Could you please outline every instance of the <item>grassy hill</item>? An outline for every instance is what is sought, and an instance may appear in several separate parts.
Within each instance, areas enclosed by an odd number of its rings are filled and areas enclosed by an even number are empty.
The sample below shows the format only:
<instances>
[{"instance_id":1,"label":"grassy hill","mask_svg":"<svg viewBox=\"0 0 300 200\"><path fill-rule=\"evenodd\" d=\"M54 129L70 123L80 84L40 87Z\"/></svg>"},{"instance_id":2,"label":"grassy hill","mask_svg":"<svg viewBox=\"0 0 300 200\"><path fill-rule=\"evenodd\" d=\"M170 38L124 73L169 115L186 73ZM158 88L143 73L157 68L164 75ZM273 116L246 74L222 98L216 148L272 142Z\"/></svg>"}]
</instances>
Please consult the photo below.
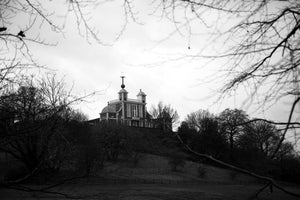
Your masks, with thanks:
<instances>
[{"instance_id":1,"label":"grassy hill","mask_svg":"<svg viewBox=\"0 0 300 200\"><path fill-rule=\"evenodd\" d=\"M129 200L139 199L140 200L182 200L189 199L220 200L227 200L250 199L263 185L259 183L251 177L238 173L233 172L229 170L189 161L185 161L185 165L180 167L175 172L169 162L170 158L166 157L149 154L142 154L136 165L132 162L125 160L111 163L106 162L104 168L94 175L87 178L77 179L59 186L52 189L51 192L58 192L56 194L46 193L17 191L0 188L0 192L2 199L34 199L38 198L49 199L65 199L65 197L57 194L58 193L79 196L79 199L112 200L118 199ZM277 200L281 199L292 200L297 199L282 192L274 188L273 194L266 190L258 197L253 199ZM300 190L299 186L288 186L287 189L296 192ZM30 187L44 187L47 185L41 184L42 185L31 184Z\"/></svg>"},{"instance_id":2,"label":"grassy hill","mask_svg":"<svg viewBox=\"0 0 300 200\"><path fill-rule=\"evenodd\" d=\"M197 163L189 161L185 161L184 165L178 167L178 168L175 172L169 162L170 158L166 157L148 154L142 154L137 164L135 165L131 162L126 161L122 161L111 163L106 163L104 169L97 173L98 179L98 181L106 182L127 183L160 183L164 184L197 183L231 184L244 183L244 184L251 183L257 183L257 180L249 176L243 175L243 174L220 168L204 164Z\"/></svg>"}]
</instances>

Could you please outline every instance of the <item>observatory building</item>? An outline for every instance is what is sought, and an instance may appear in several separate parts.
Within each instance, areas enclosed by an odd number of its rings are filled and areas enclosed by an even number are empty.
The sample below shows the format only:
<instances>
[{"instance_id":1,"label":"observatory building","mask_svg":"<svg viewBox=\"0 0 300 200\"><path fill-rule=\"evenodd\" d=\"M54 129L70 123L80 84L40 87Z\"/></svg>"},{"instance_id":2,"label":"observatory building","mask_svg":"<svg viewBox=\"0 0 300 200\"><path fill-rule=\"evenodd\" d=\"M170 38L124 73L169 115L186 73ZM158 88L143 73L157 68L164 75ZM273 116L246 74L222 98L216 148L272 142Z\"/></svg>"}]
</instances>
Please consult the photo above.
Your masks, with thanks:
<instances>
[{"instance_id":1,"label":"observatory building","mask_svg":"<svg viewBox=\"0 0 300 200\"><path fill-rule=\"evenodd\" d=\"M100 114L100 121L115 121L122 124L133 127L137 127L154 128L154 124L151 115L147 112L146 103L146 95L141 89L136 96L136 99L132 99L128 98L128 93L125 88L124 80L125 76L121 76L122 82L120 91L118 93L118 99L112 100L108 102L107 106L103 108Z\"/></svg>"}]
</instances>

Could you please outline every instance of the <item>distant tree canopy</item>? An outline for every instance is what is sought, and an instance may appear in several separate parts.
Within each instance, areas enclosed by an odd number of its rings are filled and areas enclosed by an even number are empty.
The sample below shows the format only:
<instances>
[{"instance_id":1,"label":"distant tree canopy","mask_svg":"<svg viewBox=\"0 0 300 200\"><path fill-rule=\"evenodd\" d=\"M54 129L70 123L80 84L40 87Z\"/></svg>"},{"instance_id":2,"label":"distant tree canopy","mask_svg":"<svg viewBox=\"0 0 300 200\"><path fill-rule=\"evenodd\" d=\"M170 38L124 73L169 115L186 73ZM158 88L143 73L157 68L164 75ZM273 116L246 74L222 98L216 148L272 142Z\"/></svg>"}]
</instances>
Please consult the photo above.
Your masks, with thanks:
<instances>
[{"instance_id":1,"label":"distant tree canopy","mask_svg":"<svg viewBox=\"0 0 300 200\"><path fill-rule=\"evenodd\" d=\"M263 154L266 156L271 157L271 156L275 149L280 136L279 134L279 130L273 125L266 122L260 121L256 121L245 125L243 133L240 137L238 143L239 148L244 149L250 152Z\"/></svg>"},{"instance_id":2,"label":"distant tree canopy","mask_svg":"<svg viewBox=\"0 0 300 200\"><path fill-rule=\"evenodd\" d=\"M276 163L289 158L293 158L297 155L293 147L290 142L283 142L278 152L274 158L273 156L281 136L280 131L276 126L264 121L252 121L249 117L243 110L233 109L226 109L218 115L214 115L205 110L199 110L188 115L178 128L178 134L184 143L189 146L194 150L200 153L211 155L216 158L236 164L242 165L246 168L249 168L257 162L254 160L263 160L272 163L275 159ZM258 164L254 167L263 167L263 164Z\"/></svg>"},{"instance_id":3,"label":"distant tree canopy","mask_svg":"<svg viewBox=\"0 0 300 200\"><path fill-rule=\"evenodd\" d=\"M215 157L220 158L226 148L226 141L225 134L219 131L220 127L220 124L216 117L207 110L199 110L188 115L187 116L185 122L184 120L178 130L179 136L184 137L187 142L192 148L198 152L204 153Z\"/></svg>"}]
</instances>

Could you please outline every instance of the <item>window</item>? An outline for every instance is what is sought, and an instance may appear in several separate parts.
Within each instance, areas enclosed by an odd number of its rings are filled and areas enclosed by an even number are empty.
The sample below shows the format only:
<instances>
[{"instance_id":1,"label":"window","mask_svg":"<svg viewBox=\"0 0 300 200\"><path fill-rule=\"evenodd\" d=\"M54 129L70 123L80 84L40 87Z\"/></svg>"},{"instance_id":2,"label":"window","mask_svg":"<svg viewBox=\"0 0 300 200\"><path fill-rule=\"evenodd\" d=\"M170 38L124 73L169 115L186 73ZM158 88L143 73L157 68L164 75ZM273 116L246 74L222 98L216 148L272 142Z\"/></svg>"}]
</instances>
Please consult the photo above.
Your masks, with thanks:
<instances>
[{"instance_id":1,"label":"window","mask_svg":"<svg viewBox=\"0 0 300 200\"><path fill-rule=\"evenodd\" d=\"M139 105L139 115L142 119L143 117L143 106L141 105Z\"/></svg>"},{"instance_id":2,"label":"window","mask_svg":"<svg viewBox=\"0 0 300 200\"><path fill-rule=\"evenodd\" d=\"M132 105L133 115L133 117L138 117L137 106L138 105Z\"/></svg>"},{"instance_id":3,"label":"window","mask_svg":"<svg viewBox=\"0 0 300 200\"><path fill-rule=\"evenodd\" d=\"M131 104L126 104L127 117L131 117Z\"/></svg>"}]
</instances>

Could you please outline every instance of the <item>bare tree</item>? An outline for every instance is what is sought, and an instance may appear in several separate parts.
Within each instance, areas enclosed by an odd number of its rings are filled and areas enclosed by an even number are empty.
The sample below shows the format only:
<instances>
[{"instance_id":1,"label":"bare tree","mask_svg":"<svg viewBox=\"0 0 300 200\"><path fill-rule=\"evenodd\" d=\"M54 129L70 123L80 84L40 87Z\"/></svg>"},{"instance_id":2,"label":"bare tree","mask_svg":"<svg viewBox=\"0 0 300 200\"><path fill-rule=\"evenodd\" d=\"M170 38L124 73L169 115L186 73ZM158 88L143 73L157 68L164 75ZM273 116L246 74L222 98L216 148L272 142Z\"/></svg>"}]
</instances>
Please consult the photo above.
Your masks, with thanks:
<instances>
[{"instance_id":1,"label":"bare tree","mask_svg":"<svg viewBox=\"0 0 300 200\"><path fill-rule=\"evenodd\" d=\"M204 124L202 123L203 121L203 119L214 118L214 115L210 113L210 112L206 110L201 110L201 109L199 110L191 113L187 115L186 120L185 120L189 126L189 127L199 131L203 129Z\"/></svg>"},{"instance_id":2,"label":"bare tree","mask_svg":"<svg viewBox=\"0 0 300 200\"><path fill-rule=\"evenodd\" d=\"M238 144L242 149L246 149L250 151L258 151L263 154L267 156L271 156L273 153L280 138L279 135L280 131L278 130L277 130L276 126L266 122L262 121L253 121L255 122L247 123L244 127L244 134L239 138L238 139Z\"/></svg>"},{"instance_id":3,"label":"bare tree","mask_svg":"<svg viewBox=\"0 0 300 200\"><path fill-rule=\"evenodd\" d=\"M238 136L242 134L243 132L243 126L237 126L247 121L248 121L248 117L246 113L244 111L237 109L226 109L220 113L219 118L221 128L220 128L222 133L223 132L226 136L229 142L230 146L230 157L232 161L233 159L234 149L236 145L235 144Z\"/></svg>"},{"instance_id":4,"label":"bare tree","mask_svg":"<svg viewBox=\"0 0 300 200\"><path fill-rule=\"evenodd\" d=\"M57 168L59 163L63 158L59 157L63 154L64 146L67 142L63 133L65 123L74 117L74 112L71 106L76 103L83 100L85 97L75 97L66 88L62 80L58 81L54 75L49 75L39 81L32 79L23 82L17 90L1 96L0 106L1 126L1 136L0 140L1 146L0 150L7 153L22 163L27 169L26 178L28 174L32 174L38 170L48 168Z\"/></svg>"},{"instance_id":5,"label":"bare tree","mask_svg":"<svg viewBox=\"0 0 300 200\"><path fill-rule=\"evenodd\" d=\"M162 102L160 101L157 106L158 107L152 106L150 113L155 120L156 120L156 125L157 123L158 127L165 131L169 131L173 128L177 126L179 122L179 116L176 110L171 107L171 105L166 105Z\"/></svg>"},{"instance_id":6,"label":"bare tree","mask_svg":"<svg viewBox=\"0 0 300 200\"><path fill-rule=\"evenodd\" d=\"M190 138L189 146L198 152L208 154L213 156L219 158L225 154L226 154L227 147L226 136L224 132L220 131L220 123L217 117L208 111L199 109L198 111L190 113L185 120L188 126L186 133L190 132L190 136L185 136ZM184 134L182 127L178 131L179 134ZM192 134L193 130L197 130L196 134Z\"/></svg>"},{"instance_id":7,"label":"bare tree","mask_svg":"<svg viewBox=\"0 0 300 200\"><path fill-rule=\"evenodd\" d=\"M254 102L259 104L260 108L268 107L279 102L283 98L291 99L290 114L285 122L281 122L285 128L279 141L277 150L274 153L274 157L286 135L288 129L296 129L290 124L297 121L295 110L299 104L299 93L300 33L300 16L299 1L294 0L282 1L240 1L242 2L214 0L206 1L178 0L176 1L155 1L160 9L155 10L167 17L175 25L174 32L168 36L170 37L176 32L189 38L196 37L198 32L197 25L205 30L200 33L206 32L210 35L207 40L208 42L196 53L181 56L179 59L201 59L222 60L221 71L217 76L213 76L213 79L221 78L225 83L219 91L221 95L218 97L221 101L225 96L234 94L242 88L249 95L245 100L244 104ZM189 44L189 48L194 46Z\"/></svg>"}]
</instances>

